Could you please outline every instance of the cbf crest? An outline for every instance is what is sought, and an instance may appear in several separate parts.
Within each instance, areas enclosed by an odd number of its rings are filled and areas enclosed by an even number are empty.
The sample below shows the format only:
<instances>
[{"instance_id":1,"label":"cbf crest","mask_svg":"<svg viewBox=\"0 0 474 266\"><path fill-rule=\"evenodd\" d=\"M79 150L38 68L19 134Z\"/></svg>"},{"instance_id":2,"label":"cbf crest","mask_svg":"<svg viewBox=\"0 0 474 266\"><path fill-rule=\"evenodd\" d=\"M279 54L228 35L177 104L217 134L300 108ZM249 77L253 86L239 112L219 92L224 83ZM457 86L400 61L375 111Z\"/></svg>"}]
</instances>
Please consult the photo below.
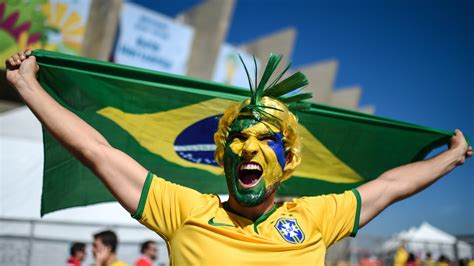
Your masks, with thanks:
<instances>
[{"instance_id":1,"label":"cbf crest","mask_svg":"<svg viewBox=\"0 0 474 266\"><path fill-rule=\"evenodd\" d=\"M282 237L288 242L294 244L301 243L304 241L305 237L304 233L300 226L298 224L296 219L281 218L275 223L275 227Z\"/></svg>"}]
</instances>

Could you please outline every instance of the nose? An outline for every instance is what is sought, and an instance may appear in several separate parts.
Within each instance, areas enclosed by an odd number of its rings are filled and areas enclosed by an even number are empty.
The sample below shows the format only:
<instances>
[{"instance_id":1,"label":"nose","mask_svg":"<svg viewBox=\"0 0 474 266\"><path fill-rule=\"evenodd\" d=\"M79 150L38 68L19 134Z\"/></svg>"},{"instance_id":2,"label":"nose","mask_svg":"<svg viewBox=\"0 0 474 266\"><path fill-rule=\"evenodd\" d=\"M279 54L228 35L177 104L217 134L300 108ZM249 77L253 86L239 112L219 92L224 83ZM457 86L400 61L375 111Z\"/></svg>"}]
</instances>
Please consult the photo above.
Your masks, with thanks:
<instances>
[{"instance_id":1,"label":"nose","mask_svg":"<svg viewBox=\"0 0 474 266\"><path fill-rule=\"evenodd\" d=\"M249 138L245 141L242 152L245 159L246 158L251 158L258 154L259 147L258 142L255 138L251 137L252 138Z\"/></svg>"}]
</instances>

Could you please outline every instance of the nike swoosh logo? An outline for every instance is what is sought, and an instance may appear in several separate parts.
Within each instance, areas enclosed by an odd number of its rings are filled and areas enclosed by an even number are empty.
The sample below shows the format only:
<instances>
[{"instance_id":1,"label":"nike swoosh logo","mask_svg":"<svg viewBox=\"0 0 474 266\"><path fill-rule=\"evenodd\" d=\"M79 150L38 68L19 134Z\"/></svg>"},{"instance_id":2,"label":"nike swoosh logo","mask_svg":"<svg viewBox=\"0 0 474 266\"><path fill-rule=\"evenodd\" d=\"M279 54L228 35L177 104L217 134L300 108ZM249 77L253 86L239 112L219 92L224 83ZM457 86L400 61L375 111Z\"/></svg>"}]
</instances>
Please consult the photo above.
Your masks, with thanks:
<instances>
[{"instance_id":1,"label":"nike swoosh logo","mask_svg":"<svg viewBox=\"0 0 474 266\"><path fill-rule=\"evenodd\" d=\"M209 225L214 226L224 226L233 227L237 227L237 226L229 224L223 223L214 222L214 218L216 218L215 217L211 218L208 222Z\"/></svg>"}]
</instances>

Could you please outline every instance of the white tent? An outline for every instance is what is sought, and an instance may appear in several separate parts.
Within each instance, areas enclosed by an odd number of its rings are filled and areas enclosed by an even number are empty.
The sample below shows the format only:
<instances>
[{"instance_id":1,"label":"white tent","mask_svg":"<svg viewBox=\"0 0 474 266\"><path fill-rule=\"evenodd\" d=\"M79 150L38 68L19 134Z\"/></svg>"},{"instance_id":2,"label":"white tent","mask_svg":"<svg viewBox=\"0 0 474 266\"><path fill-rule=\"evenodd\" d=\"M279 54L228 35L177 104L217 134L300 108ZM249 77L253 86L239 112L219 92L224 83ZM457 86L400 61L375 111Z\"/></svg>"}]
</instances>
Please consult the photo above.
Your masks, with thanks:
<instances>
[{"instance_id":1,"label":"white tent","mask_svg":"<svg viewBox=\"0 0 474 266\"><path fill-rule=\"evenodd\" d=\"M419 227L410 229L399 233L383 244L383 249L386 251L392 251L398 248L403 242L408 250L416 255L424 257L429 251L435 259L442 255L444 255L451 259L455 259L455 247L457 247L458 258L471 258L473 254L470 245L467 243L462 241L458 241L455 236L441 230L426 222L423 222Z\"/></svg>"}]
</instances>

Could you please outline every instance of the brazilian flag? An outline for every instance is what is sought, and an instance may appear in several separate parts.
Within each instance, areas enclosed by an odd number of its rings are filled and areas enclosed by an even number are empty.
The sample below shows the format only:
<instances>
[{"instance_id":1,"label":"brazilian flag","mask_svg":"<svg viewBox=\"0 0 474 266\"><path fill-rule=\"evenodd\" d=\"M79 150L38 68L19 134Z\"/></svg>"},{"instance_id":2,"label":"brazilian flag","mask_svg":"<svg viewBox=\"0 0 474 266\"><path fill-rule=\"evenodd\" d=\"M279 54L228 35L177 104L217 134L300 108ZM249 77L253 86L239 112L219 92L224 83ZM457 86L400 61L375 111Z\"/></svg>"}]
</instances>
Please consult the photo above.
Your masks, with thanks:
<instances>
[{"instance_id":1,"label":"brazilian flag","mask_svg":"<svg viewBox=\"0 0 474 266\"><path fill-rule=\"evenodd\" d=\"M40 66L38 78L43 87L60 103L99 131L112 145L128 154L152 172L172 182L193 188L203 193L225 194L227 190L223 169L218 166L213 158L215 146L213 140L213 135L217 128L218 120L224 110L230 103L248 98L248 90L218 83L93 60L40 50L32 52ZM448 142L453 133L319 104L311 104L311 109L298 113L303 146L301 164L290 179L280 186L279 195L303 196L344 191L376 178L385 171L397 166L422 159L433 149ZM71 155L43 128L44 148L44 175L41 214L70 207L115 200L94 174Z\"/></svg>"}]
</instances>

